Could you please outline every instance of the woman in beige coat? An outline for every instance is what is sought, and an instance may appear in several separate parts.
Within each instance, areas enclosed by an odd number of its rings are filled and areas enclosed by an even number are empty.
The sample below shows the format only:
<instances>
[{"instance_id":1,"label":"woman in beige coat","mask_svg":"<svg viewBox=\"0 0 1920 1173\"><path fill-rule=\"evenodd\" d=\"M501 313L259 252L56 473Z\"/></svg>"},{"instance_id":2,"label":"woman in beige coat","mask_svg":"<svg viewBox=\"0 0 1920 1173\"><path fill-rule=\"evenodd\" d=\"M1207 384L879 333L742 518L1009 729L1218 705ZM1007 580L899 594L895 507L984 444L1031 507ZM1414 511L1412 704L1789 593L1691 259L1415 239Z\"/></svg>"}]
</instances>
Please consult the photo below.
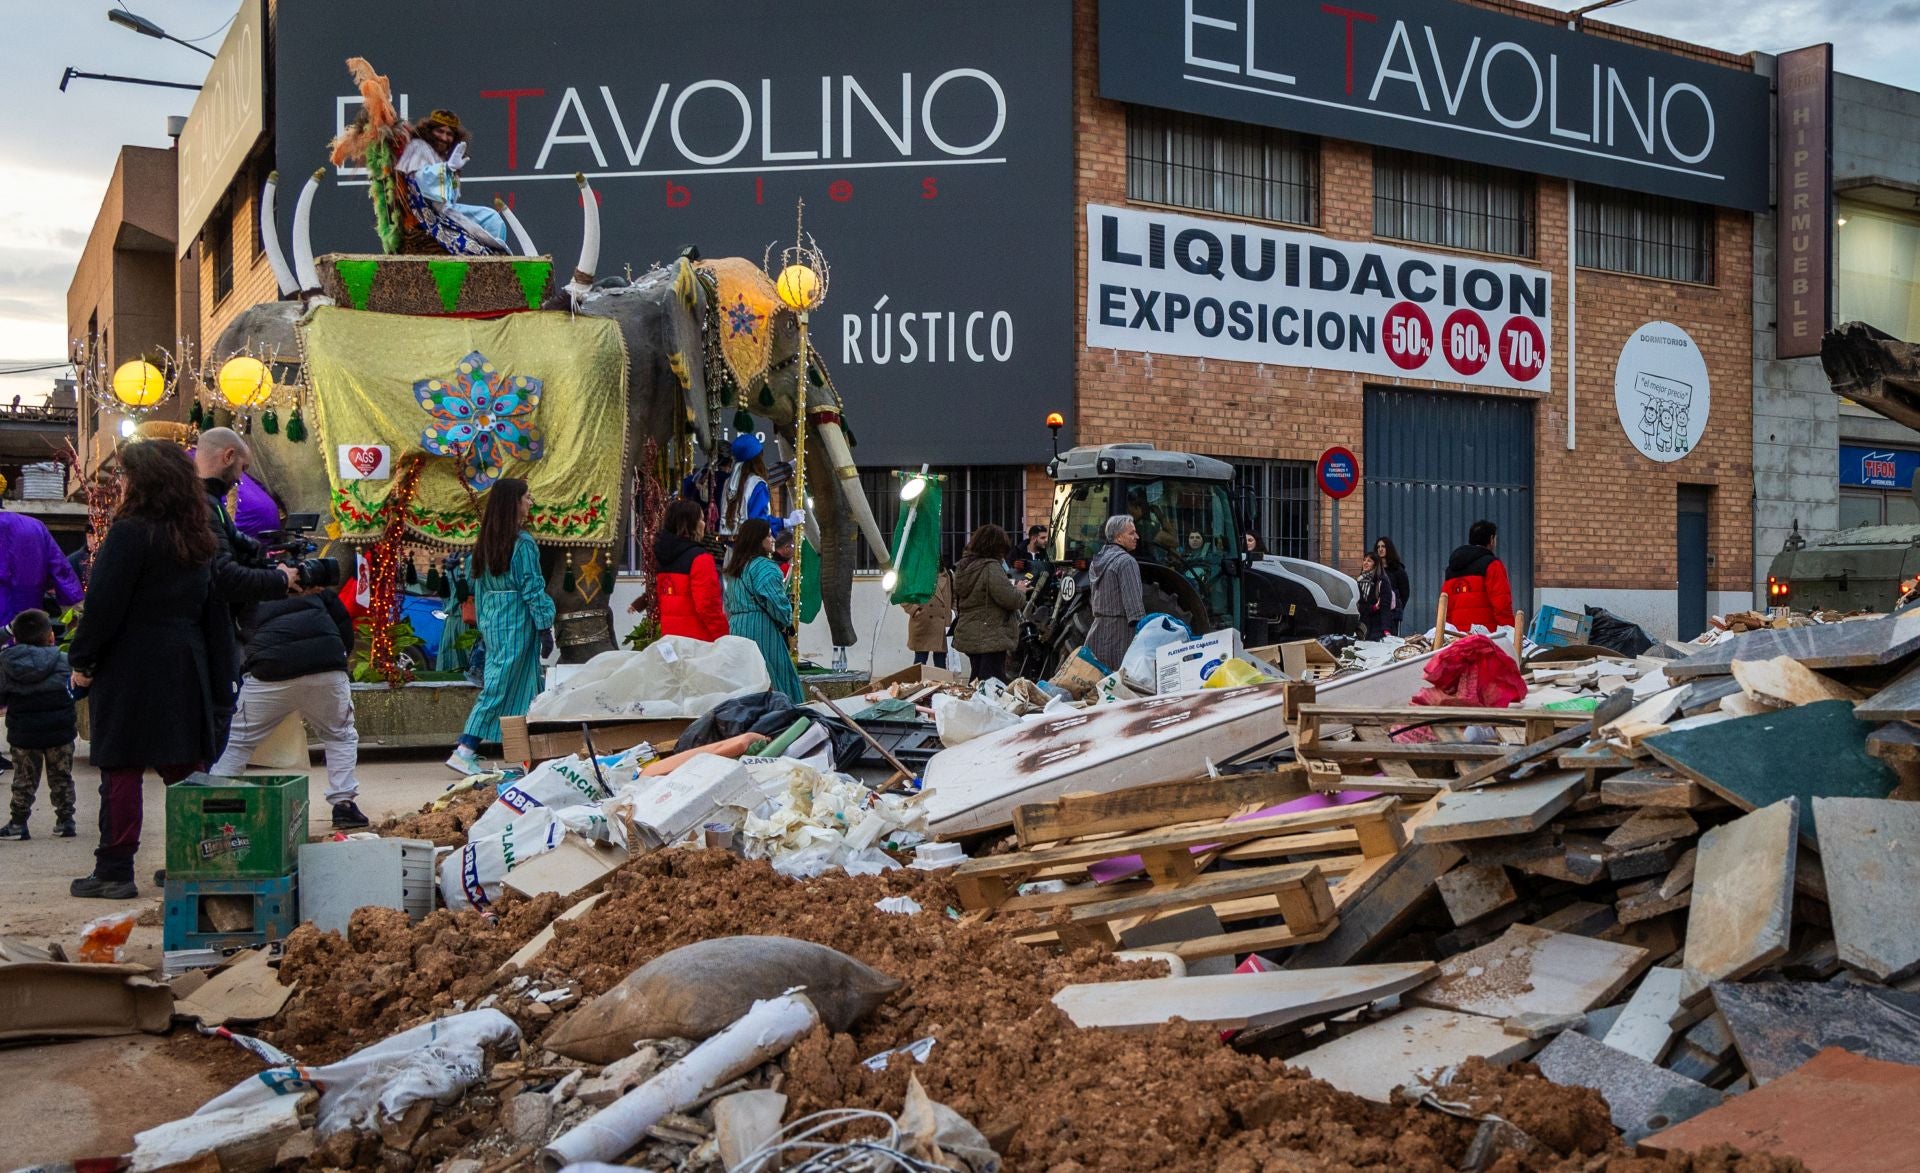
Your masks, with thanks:
<instances>
[{"instance_id":1,"label":"woman in beige coat","mask_svg":"<svg viewBox=\"0 0 1920 1173\"><path fill-rule=\"evenodd\" d=\"M930 658L934 668L945 669L947 665L948 629L954 617L954 610L951 567L942 567L936 579L936 586L932 597L927 603L902 605L908 616L907 647L914 655L915 665L927 664Z\"/></svg>"}]
</instances>

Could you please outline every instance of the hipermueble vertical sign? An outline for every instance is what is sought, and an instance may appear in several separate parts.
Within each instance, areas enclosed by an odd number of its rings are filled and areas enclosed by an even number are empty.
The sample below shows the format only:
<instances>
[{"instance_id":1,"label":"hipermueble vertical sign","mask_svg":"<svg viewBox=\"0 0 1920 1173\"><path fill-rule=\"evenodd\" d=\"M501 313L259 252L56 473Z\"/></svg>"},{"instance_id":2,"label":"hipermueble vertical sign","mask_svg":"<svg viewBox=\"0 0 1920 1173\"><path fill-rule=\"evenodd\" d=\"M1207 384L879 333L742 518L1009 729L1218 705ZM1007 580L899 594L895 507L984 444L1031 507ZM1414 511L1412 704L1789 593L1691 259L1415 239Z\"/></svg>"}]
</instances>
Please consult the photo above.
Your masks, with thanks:
<instances>
[{"instance_id":1,"label":"hipermueble vertical sign","mask_svg":"<svg viewBox=\"0 0 1920 1173\"><path fill-rule=\"evenodd\" d=\"M1437 254L1163 212L1088 204L1087 346L1320 369L1544 392L1550 389L1551 275L1543 270L1457 255Z\"/></svg>"}]
</instances>

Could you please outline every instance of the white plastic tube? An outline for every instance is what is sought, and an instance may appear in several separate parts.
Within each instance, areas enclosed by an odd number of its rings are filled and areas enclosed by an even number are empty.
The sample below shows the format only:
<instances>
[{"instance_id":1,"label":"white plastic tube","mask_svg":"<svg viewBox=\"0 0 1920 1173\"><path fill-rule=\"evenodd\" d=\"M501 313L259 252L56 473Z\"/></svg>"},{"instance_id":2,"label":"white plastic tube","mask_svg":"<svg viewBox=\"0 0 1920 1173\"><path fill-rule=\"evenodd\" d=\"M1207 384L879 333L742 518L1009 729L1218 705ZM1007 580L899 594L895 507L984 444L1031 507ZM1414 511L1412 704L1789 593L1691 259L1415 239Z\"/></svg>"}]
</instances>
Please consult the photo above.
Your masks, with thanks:
<instances>
[{"instance_id":1,"label":"white plastic tube","mask_svg":"<svg viewBox=\"0 0 1920 1173\"><path fill-rule=\"evenodd\" d=\"M777 998L759 1001L735 1023L703 1042L688 1055L548 1144L543 1155L548 1169L557 1170L571 1164L615 1160L638 1144L647 1130L666 1115L782 1053L820 1024L818 1012L803 993L793 992Z\"/></svg>"}]
</instances>

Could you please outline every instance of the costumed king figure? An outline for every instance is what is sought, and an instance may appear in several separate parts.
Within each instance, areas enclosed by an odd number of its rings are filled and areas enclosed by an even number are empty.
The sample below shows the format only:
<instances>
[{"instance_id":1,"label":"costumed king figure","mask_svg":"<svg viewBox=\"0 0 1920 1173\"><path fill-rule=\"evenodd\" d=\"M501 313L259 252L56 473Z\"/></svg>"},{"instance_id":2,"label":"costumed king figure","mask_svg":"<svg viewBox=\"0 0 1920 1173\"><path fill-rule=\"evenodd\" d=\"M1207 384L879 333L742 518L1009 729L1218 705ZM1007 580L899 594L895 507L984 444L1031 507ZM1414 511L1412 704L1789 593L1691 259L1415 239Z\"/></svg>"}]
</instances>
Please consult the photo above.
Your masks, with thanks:
<instances>
[{"instance_id":1,"label":"costumed king figure","mask_svg":"<svg viewBox=\"0 0 1920 1173\"><path fill-rule=\"evenodd\" d=\"M409 211L436 241L454 255L507 254L507 225L497 209L460 203L459 173L468 162L466 150L470 136L453 112L439 108L414 124L413 135L393 167L404 179Z\"/></svg>"}]
</instances>

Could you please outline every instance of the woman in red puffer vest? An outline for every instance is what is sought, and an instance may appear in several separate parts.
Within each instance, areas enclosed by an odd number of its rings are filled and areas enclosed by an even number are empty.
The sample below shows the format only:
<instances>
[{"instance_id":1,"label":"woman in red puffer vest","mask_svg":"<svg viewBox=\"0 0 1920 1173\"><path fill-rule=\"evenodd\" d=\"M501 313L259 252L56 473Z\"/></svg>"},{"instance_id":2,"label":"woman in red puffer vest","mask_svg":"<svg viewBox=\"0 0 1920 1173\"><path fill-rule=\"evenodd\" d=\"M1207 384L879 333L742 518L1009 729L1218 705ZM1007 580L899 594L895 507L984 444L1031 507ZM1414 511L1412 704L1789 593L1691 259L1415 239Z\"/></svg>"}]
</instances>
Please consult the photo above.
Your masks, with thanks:
<instances>
[{"instance_id":1,"label":"woman in red puffer vest","mask_svg":"<svg viewBox=\"0 0 1920 1173\"><path fill-rule=\"evenodd\" d=\"M700 542L705 536L705 518L699 505L683 498L670 503L655 543L658 613L662 634L684 636L710 642L730 633L724 605L724 591L713 554Z\"/></svg>"}]
</instances>

